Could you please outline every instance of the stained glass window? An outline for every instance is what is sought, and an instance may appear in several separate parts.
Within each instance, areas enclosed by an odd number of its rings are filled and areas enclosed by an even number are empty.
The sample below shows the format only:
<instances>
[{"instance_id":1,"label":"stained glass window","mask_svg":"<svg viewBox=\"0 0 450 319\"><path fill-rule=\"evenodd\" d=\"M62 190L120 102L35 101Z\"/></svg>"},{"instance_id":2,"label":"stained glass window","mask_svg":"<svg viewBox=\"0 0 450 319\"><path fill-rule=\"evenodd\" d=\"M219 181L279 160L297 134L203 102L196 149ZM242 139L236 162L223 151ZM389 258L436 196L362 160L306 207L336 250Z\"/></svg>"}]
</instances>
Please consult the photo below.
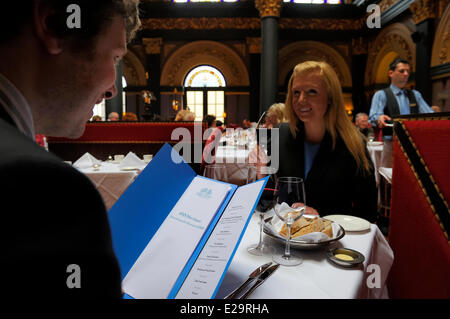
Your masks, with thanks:
<instances>
[{"instance_id":1,"label":"stained glass window","mask_svg":"<svg viewBox=\"0 0 450 319\"><path fill-rule=\"evenodd\" d=\"M196 68L189 72L185 79L184 87L222 87L226 86L226 82L221 72L214 68L209 66L204 65Z\"/></svg>"},{"instance_id":2,"label":"stained glass window","mask_svg":"<svg viewBox=\"0 0 450 319\"><path fill-rule=\"evenodd\" d=\"M184 82L184 86L186 89L186 100L187 106L191 111L195 113L195 121L201 121L205 114L215 115L217 120L225 121L223 115L225 111L225 92L222 90L217 90L217 88L226 86L225 78L219 70L213 67L204 65L195 68L188 73ZM202 87L202 90L197 89Z\"/></svg>"}]
</instances>

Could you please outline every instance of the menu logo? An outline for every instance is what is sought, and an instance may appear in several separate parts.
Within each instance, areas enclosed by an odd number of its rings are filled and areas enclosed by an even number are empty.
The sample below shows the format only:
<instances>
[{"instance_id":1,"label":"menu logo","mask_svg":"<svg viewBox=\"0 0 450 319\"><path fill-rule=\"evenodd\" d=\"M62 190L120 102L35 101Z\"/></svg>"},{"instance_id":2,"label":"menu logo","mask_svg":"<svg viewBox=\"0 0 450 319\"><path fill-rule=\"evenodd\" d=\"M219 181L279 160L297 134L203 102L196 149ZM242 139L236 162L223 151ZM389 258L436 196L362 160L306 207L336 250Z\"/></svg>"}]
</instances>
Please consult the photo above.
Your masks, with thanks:
<instances>
[{"instance_id":1,"label":"menu logo","mask_svg":"<svg viewBox=\"0 0 450 319\"><path fill-rule=\"evenodd\" d=\"M207 199L211 198L212 196L212 190L207 188L202 188L198 193L197 191L197 195L202 198Z\"/></svg>"}]
</instances>

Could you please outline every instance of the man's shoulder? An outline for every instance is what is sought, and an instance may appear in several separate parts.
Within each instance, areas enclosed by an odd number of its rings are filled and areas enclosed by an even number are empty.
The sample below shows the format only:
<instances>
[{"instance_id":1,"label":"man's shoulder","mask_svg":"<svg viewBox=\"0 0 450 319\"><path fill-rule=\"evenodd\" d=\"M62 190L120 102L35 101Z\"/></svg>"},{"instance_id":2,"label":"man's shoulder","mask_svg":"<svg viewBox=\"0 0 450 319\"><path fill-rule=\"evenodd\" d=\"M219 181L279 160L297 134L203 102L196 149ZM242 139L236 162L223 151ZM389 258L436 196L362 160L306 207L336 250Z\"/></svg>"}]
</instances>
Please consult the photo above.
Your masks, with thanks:
<instances>
[{"instance_id":1,"label":"man's shoulder","mask_svg":"<svg viewBox=\"0 0 450 319\"><path fill-rule=\"evenodd\" d=\"M51 181L58 180L62 181L69 180L76 183L66 186L71 187L80 183L86 185L92 184L86 176L77 170L63 162L61 159L52 153L47 151L31 139L23 134L18 130L0 119L0 136L4 136L0 140L0 173L13 177L17 177L20 172L22 176L27 173L30 179L37 177L46 177L39 180L34 181L43 185L52 185Z\"/></svg>"},{"instance_id":2,"label":"man's shoulder","mask_svg":"<svg viewBox=\"0 0 450 319\"><path fill-rule=\"evenodd\" d=\"M414 89L410 89L409 91L413 92L413 94L417 97L422 97L422 94L418 91Z\"/></svg>"},{"instance_id":3,"label":"man's shoulder","mask_svg":"<svg viewBox=\"0 0 450 319\"><path fill-rule=\"evenodd\" d=\"M16 128L0 119L0 136L3 136L0 140L0 162L9 161L19 158L30 158L54 161L56 162L61 161L58 157L48 152L31 139L23 134Z\"/></svg>"},{"instance_id":4,"label":"man's shoulder","mask_svg":"<svg viewBox=\"0 0 450 319\"><path fill-rule=\"evenodd\" d=\"M390 89L391 88L387 87L383 89L381 89L379 90L374 93L374 98L377 97L386 97L386 91Z\"/></svg>"}]
</instances>

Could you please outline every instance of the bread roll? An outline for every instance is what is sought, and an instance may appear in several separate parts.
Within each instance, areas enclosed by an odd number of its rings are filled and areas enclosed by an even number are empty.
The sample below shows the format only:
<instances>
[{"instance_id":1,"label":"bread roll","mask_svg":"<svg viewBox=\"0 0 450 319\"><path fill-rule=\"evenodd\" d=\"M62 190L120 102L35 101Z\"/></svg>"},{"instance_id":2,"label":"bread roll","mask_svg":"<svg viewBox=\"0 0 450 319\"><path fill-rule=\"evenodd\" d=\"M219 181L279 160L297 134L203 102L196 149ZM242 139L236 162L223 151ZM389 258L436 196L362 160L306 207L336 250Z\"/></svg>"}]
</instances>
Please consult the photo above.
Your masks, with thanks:
<instances>
[{"instance_id":1,"label":"bread roll","mask_svg":"<svg viewBox=\"0 0 450 319\"><path fill-rule=\"evenodd\" d=\"M301 218L295 221L291 226L291 235L297 232L301 229L310 225L313 219L309 218L301 217ZM281 235L285 237L287 236L287 227L284 223L279 233Z\"/></svg>"},{"instance_id":2,"label":"bread roll","mask_svg":"<svg viewBox=\"0 0 450 319\"><path fill-rule=\"evenodd\" d=\"M310 218L302 217L294 222L291 227L291 238L295 238L314 232L321 232L331 238L333 237L332 225L331 221L318 218ZM279 233L281 236L286 237L287 235L287 228L285 223Z\"/></svg>"}]
</instances>

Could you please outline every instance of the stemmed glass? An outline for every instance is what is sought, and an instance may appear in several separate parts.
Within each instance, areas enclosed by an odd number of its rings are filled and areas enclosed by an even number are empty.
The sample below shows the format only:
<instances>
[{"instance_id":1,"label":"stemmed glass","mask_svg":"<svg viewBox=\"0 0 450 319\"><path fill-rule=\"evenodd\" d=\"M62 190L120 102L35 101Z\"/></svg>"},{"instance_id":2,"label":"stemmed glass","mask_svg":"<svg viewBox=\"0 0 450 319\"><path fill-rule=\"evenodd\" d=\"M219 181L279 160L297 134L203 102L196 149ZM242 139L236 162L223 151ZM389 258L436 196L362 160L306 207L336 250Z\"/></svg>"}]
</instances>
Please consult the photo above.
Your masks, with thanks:
<instances>
[{"instance_id":1,"label":"stemmed glass","mask_svg":"<svg viewBox=\"0 0 450 319\"><path fill-rule=\"evenodd\" d=\"M297 220L302 217L306 208L305 191L303 179L296 177L280 177L277 182L278 202L281 205L274 208L276 214L285 224L287 228L287 235L284 255L273 255L273 261L281 265L288 266L293 266L300 265L303 261L301 258L291 255L290 250L291 228L292 224ZM296 208L291 208L294 203L301 203L301 205ZM282 208L288 206L287 211Z\"/></svg>"},{"instance_id":2,"label":"stemmed glass","mask_svg":"<svg viewBox=\"0 0 450 319\"><path fill-rule=\"evenodd\" d=\"M260 222L260 230L259 243L251 245L247 249L249 253L254 255L261 256L268 254L273 254L274 248L270 246L263 242L264 216L274 208L276 204L277 200L277 195L276 184L277 178L276 174L277 170L272 167L268 167L262 166L256 168L257 172L257 179L260 179L266 176L269 176L268 180L256 208L255 212L259 212Z\"/></svg>"}]
</instances>

